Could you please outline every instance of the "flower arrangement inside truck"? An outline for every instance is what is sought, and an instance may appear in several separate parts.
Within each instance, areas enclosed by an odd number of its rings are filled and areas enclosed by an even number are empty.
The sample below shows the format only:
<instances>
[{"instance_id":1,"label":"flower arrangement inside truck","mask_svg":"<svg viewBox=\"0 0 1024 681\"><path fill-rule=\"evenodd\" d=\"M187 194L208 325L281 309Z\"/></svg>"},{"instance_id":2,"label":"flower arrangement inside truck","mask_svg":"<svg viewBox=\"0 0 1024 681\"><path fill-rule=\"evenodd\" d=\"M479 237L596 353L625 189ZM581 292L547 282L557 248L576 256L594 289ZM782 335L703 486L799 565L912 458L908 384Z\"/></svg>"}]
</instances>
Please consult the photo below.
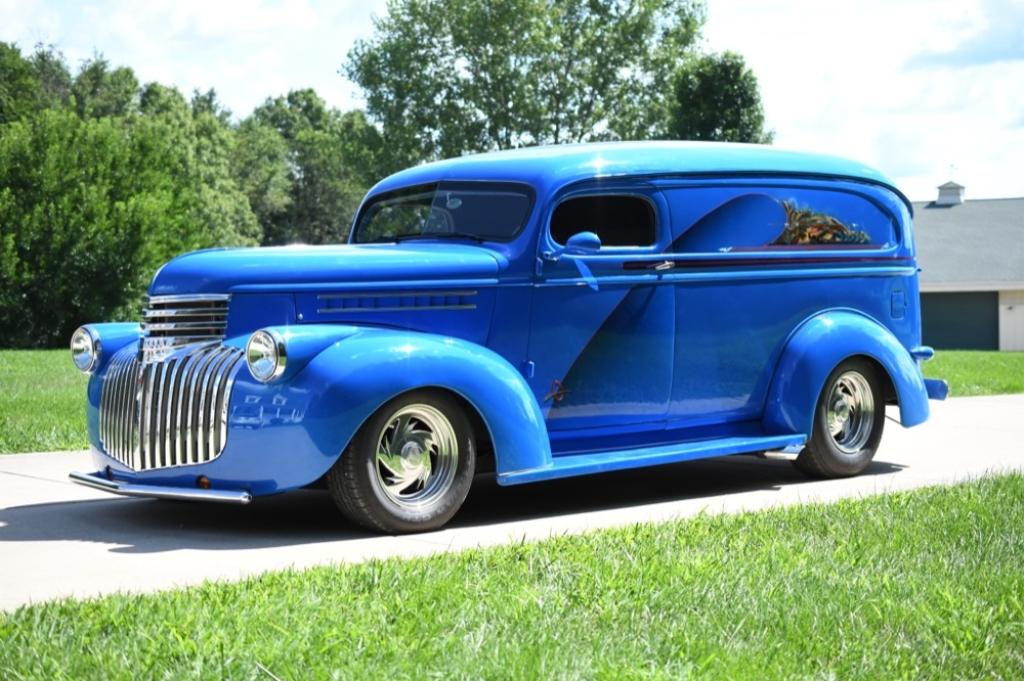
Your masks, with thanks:
<instances>
[{"instance_id":1,"label":"flower arrangement inside truck","mask_svg":"<svg viewBox=\"0 0 1024 681\"><path fill-rule=\"evenodd\" d=\"M241 503L325 480L344 516L361 525L388 533L437 529L457 514L477 472L492 471L503 486L730 454L787 452L809 476L855 476L868 466L880 443L887 404L895 404L905 428L927 420L929 398L944 399L946 383L923 378L918 365L933 353L921 344L919 292L910 203L884 176L856 162L755 146L702 143L619 143L536 148L471 156L411 168L380 181L362 202L347 244L210 250L186 254L167 263L153 278L141 323L89 324L75 332L71 345L74 363L89 375L87 419L95 471L71 474L74 481L124 495Z\"/></svg>"}]
</instances>

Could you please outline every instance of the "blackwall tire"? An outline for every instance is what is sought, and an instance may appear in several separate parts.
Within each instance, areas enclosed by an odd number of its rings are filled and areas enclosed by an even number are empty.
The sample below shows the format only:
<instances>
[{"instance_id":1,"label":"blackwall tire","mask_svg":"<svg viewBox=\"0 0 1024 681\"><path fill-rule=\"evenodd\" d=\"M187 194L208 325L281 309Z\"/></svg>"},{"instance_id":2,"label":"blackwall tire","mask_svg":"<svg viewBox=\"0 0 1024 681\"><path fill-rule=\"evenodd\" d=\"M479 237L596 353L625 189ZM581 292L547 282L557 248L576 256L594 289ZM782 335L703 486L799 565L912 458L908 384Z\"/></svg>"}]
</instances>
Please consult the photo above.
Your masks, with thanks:
<instances>
[{"instance_id":1,"label":"blackwall tire","mask_svg":"<svg viewBox=\"0 0 1024 681\"><path fill-rule=\"evenodd\" d=\"M878 371L874 364L865 359L855 358L843 362L833 370L827 379L817 402L811 437L793 464L808 476L819 478L835 478L855 476L867 468L873 459L883 434L885 415L885 403Z\"/></svg>"},{"instance_id":2,"label":"blackwall tire","mask_svg":"<svg viewBox=\"0 0 1024 681\"><path fill-rule=\"evenodd\" d=\"M447 523L463 504L473 480L476 456L473 430L468 417L459 401L448 393L432 390L417 390L399 396L385 404L363 425L327 475L328 488L335 503L348 519L365 528L395 534L422 532L438 529Z\"/></svg>"}]
</instances>

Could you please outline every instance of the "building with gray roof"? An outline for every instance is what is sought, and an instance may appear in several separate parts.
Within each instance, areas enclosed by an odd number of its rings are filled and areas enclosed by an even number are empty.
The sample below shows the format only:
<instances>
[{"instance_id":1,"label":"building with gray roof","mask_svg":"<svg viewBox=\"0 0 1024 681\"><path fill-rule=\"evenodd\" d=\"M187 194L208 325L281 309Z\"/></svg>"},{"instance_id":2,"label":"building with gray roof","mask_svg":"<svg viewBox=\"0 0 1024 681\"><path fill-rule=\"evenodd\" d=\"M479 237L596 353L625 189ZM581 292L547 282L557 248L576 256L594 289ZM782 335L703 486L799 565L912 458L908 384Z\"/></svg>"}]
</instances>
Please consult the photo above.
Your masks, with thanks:
<instances>
[{"instance_id":1,"label":"building with gray roof","mask_svg":"<svg viewBox=\"0 0 1024 681\"><path fill-rule=\"evenodd\" d=\"M923 342L938 348L1024 350L1024 198L964 200L965 188L953 181L938 187L940 193L934 202L914 202L915 235L921 275Z\"/></svg>"}]
</instances>

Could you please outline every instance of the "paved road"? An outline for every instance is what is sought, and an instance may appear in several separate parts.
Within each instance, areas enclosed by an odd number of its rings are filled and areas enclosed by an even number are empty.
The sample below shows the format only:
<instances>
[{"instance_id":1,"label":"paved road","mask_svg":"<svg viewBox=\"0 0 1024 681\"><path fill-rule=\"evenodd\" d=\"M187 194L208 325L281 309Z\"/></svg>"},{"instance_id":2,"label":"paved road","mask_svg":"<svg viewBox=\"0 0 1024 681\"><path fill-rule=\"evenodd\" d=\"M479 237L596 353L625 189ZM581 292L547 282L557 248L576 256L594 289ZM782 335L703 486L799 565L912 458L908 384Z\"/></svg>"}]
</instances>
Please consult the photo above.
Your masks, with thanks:
<instances>
[{"instance_id":1,"label":"paved road","mask_svg":"<svg viewBox=\"0 0 1024 681\"><path fill-rule=\"evenodd\" d=\"M745 455L512 488L500 488L492 481L480 479L453 525L443 531L409 537L376 536L353 529L340 519L324 491L304 491L263 499L242 507L119 498L68 483L68 470L89 468L85 452L0 456L0 611L64 596L82 597L119 591L142 592L198 583L208 579L234 579L268 570L391 556L415 556L450 550L692 515L702 512L735 512L810 501L824 501L962 480L998 471L1024 469L1024 395L957 399L933 404L933 420L921 427L905 431L890 421L876 462L863 476L849 480L807 481L785 461L765 461Z\"/></svg>"}]
</instances>

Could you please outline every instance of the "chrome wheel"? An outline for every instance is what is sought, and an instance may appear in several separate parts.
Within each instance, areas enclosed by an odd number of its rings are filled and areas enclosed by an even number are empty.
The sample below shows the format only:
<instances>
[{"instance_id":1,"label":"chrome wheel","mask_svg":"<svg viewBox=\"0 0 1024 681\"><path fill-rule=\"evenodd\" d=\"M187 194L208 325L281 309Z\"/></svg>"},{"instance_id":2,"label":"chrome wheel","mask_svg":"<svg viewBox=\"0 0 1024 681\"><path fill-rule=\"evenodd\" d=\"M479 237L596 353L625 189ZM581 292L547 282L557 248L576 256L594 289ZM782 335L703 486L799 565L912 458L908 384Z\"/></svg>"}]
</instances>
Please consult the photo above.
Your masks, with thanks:
<instances>
[{"instance_id":1,"label":"chrome wheel","mask_svg":"<svg viewBox=\"0 0 1024 681\"><path fill-rule=\"evenodd\" d=\"M383 492L392 502L406 509L420 509L430 505L445 495L451 487L458 467L459 447L455 429L443 413L430 405L418 403L405 406L393 414L378 435L375 459L376 481Z\"/></svg>"},{"instance_id":2,"label":"chrome wheel","mask_svg":"<svg viewBox=\"0 0 1024 681\"><path fill-rule=\"evenodd\" d=\"M875 415L875 404L872 390L867 378L857 371L847 371L839 376L833 384L826 402L826 422L829 433L836 447L846 454L857 454L865 445L871 436Z\"/></svg>"}]
</instances>

